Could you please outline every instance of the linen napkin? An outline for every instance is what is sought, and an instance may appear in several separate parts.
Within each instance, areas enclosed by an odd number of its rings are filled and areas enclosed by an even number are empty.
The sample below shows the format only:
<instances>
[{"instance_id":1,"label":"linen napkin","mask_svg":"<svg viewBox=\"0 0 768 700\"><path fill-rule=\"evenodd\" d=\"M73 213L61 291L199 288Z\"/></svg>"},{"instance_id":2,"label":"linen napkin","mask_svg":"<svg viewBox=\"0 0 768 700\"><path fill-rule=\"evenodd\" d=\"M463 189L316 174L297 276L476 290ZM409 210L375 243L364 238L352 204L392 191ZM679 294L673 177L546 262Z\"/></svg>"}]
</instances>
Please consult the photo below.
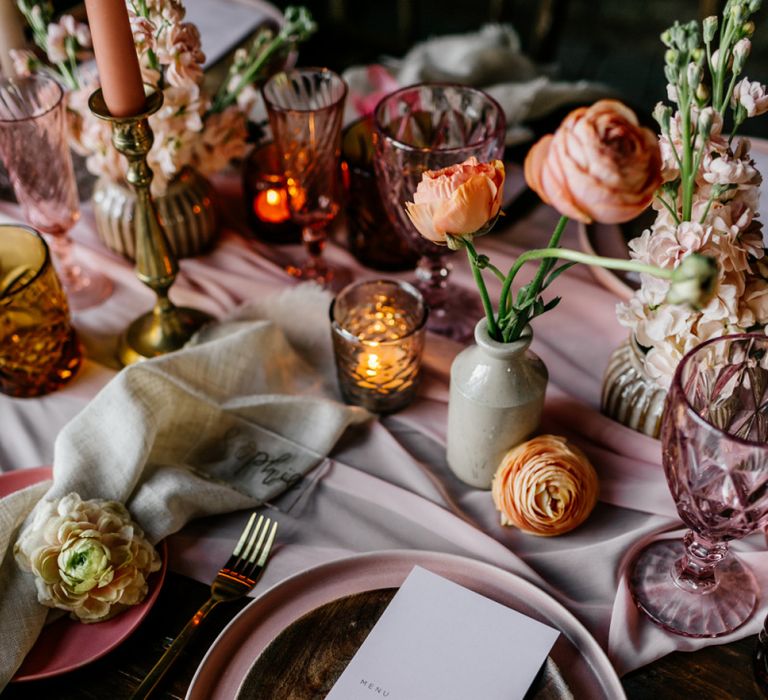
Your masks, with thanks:
<instances>
[{"instance_id":1,"label":"linen napkin","mask_svg":"<svg viewBox=\"0 0 768 700\"><path fill-rule=\"evenodd\" d=\"M330 296L311 285L303 285L238 313L236 317L203 331L195 344L180 351L123 369L60 433L55 443L53 480L0 499L0 688L7 684L38 636L49 610L37 602L32 577L19 571L12 554L19 527L42 496L55 499L73 491L83 497L122 500L153 544L176 531L193 518L257 506L279 495L322 461L347 427L369 419L367 411L341 404L336 399L327 315Z\"/></svg>"},{"instance_id":2,"label":"linen napkin","mask_svg":"<svg viewBox=\"0 0 768 700\"><path fill-rule=\"evenodd\" d=\"M507 145L527 141L532 134L520 123L543 116L562 106L580 102L586 104L609 94L609 88L586 81L569 82L552 80L544 71L523 54L519 38L513 27L507 24L490 24L474 32L436 37L416 45L401 59L384 60L384 66L358 66L350 68L343 74L351 89L344 121L350 121L358 116L372 111L379 99L398 87L423 82L438 82L457 83L482 88L497 100L505 112L508 127ZM387 81L382 72L385 68L391 78Z\"/></svg>"}]
</instances>

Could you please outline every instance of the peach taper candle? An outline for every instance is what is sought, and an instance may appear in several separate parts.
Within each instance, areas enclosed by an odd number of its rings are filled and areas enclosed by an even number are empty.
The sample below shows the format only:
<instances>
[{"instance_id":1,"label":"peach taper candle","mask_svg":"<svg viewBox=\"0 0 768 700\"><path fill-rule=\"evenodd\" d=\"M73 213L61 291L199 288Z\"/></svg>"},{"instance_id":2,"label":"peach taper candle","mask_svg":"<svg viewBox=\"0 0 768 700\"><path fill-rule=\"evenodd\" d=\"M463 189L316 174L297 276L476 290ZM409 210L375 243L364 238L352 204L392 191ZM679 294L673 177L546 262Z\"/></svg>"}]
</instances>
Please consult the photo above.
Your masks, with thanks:
<instances>
[{"instance_id":1,"label":"peach taper candle","mask_svg":"<svg viewBox=\"0 0 768 700\"><path fill-rule=\"evenodd\" d=\"M86 7L104 100L112 116L117 117L129 117L142 113L145 108L145 94L137 55L127 11L124 0L85 0Z\"/></svg>"}]
</instances>

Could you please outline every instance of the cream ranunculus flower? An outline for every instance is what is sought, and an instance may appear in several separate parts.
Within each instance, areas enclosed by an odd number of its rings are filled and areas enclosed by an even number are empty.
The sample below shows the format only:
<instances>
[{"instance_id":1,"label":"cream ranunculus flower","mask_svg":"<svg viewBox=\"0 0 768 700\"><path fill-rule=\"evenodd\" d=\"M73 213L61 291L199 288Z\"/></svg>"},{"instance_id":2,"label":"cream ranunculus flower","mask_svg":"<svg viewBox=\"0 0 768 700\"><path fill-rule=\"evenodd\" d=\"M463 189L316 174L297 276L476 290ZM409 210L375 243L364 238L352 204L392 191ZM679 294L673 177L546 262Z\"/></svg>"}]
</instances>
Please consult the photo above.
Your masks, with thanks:
<instances>
[{"instance_id":1,"label":"cream ranunculus flower","mask_svg":"<svg viewBox=\"0 0 768 700\"><path fill-rule=\"evenodd\" d=\"M532 439L512 449L503 459L493 479L492 495L496 508L501 512L501 525L511 525L531 534L542 536L560 535L577 527L589 516L597 501L599 487L596 472L584 454L560 436L544 435Z\"/></svg>"},{"instance_id":2,"label":"cream ranunculus flower","mask_svg":"<svg viewBox=\"0 0 768 700\"><path fill-rule=\"evenodd\" d=\"M656 137L650 130L640 126L635 114L628 107L614 100L600 100L590 107L577 108L568 115L554 134L545 136L532 147L525 160L525 178L528 184L543 200L564 215L583 222L621 223L634 218L650 204L662 180L661 170L662 160Z\"/></svg>"},{"instance_id":3,"label":"cream ranunculus flower","mask_svg":"<svg viewBox=\"0 0 768 700\"><path fill-rule=\"evenodd\" d=\"M83 500L74 492L56 501L46 501L39 506L31 523L22 533L15 545L14 553L21 569L34 574L39 603L69 611L73 618L86 622L95 622L110 618L129 606L141 602L147 594L147 576L160 568L160 557L130 516L125 507L116 501Z\"/></svg>"},{"instance_id":4,"label":"cream ranunculus flower","mask_svg":"<svg viewBox=\"0 0 768 700\"><path fill-rule=\"evenodd\" d=\"M489 230L500 210L505 173L503 163L497 160L491 163L481 163L473 156L461 163L438 170L424 172L412 201L405 204L407 213L414 226L422 236L437 244L447 245L453 249L461 248L461 238L469 238Z\"/></svg>"}]
</instances>

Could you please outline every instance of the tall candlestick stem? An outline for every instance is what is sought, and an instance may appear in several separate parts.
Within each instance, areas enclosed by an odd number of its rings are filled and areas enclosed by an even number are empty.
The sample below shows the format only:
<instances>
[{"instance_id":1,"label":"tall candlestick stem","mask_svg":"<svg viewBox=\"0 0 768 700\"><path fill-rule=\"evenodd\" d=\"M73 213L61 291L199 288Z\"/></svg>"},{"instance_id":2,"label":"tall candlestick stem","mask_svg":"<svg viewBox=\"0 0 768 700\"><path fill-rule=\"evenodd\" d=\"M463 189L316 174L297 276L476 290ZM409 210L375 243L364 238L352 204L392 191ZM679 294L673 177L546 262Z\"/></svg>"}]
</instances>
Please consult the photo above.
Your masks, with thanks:
<instances>
[{"instance_id":1,"label":"tall candlestick stem","mask_svg":"<svg viewBox=\"0 0 768 700\"><path fill-rule=\"evenodd\" d=\"M163 93L146 85L146 104L144 112L128 117L115 117L109 112L100 88L89 97L89 106L94 115L111 123L113 145L128 161L127 180L137 197L136 215L134 221L137 277L155 292L157 298L154 308L131 323L121 340L117 358L124 365L180 349L202 325L212 317L196 309L175 306L167 296L178 272L178 263L165 234L150 191L153 174L147 163L147 156L154 139L148 118L161 108L163 101Z\"/></svg>"}]
</instances>

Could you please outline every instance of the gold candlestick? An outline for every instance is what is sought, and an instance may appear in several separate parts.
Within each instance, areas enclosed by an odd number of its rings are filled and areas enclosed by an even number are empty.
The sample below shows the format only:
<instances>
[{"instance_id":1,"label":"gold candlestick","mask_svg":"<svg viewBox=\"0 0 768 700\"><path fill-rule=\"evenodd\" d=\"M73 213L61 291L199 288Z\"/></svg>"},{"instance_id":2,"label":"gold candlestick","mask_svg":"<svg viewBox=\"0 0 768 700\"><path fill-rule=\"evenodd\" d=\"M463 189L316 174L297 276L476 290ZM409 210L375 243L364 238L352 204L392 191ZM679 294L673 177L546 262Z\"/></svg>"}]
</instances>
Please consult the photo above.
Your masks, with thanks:
<instances>
[{"instance_id":1,"label":"gold candlestick","mask_svg":"<svg viewBox=\"0 0 768 700\"><path fill-rule=\"evenodd\" d=\"M209 315L196 309L175 306L167 296L177 274L178 265L162 226L150 192L150 184L154 176L145 159L155 139L147 119L161 108L164 94L150 86L144 86L147 96L145 112L129 117L116 117L109 113L100 88L89 97L89 107L94 115L111 123L112 129L112 144L128 161L127 180L137 197L135 228L136 276L157 294L155 307L132 322L121 339L117 357L123 365L164 354L181 348L202 325L212 319Z\"/></svg>"}]
</instances>

